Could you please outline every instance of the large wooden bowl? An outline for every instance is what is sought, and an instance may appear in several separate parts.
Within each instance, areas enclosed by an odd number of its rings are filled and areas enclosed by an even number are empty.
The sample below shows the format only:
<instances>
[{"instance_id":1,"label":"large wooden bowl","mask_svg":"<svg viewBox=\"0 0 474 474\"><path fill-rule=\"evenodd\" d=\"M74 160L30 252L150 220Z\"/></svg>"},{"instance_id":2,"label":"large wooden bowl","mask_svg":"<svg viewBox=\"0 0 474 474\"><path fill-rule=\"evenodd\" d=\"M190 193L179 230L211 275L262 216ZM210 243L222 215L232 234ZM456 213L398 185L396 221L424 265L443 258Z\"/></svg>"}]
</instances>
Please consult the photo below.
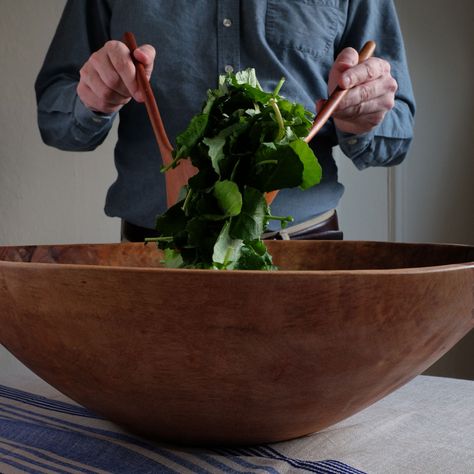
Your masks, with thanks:
<instances>
[{"instance_id":1,"label":"large wooden bowl","mask_svg":"<svg viewBox=\"0 0 474 474\"><path fill-rule=\"evenodd\" d=\"M136 244L0 247L0 342L42 378L79 403L139 433L184 443L257 443L284 440L317 431L351 415L392 392L435 362L474 326L474 246L352 242L282 241L268 243L280 272L177 270L160 268L161 254L151 245Z\"/></svg>"}]
</instances>

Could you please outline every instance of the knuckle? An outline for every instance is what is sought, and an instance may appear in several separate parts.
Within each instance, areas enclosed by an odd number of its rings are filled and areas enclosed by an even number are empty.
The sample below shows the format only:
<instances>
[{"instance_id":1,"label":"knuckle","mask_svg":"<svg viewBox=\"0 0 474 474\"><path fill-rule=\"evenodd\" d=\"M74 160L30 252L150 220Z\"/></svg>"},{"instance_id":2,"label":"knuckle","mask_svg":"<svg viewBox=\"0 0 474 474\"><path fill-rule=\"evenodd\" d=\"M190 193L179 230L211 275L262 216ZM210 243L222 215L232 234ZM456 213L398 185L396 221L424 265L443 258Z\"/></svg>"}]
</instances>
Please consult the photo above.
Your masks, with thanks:
<instances>
[{"instance_id":1,"label":"knuckle","mask_svg":"<svg viewBox=\"0 0 474 474\"><path fill-rule=\"evenodd\" d=\"M398 89L398 85L397 81L393 78L391 78L390 83L390 88L391 92L395 93Z\"/></svg>"},{"instance_id":2,"label":"knuckle","mask_svg":"<svg viewBox=\"0 0 474 474\"><path fill-rule=\"evenodd\" d=\"M100 53L98 52L94 52L89 58L88 63L95 67L101 62Z\"/></svg>"},{"instance_id":3,"label":"knuckle","mask_svg":"<svg viewBox=\"0 0 474 474\"><path fill-rule=\"evenodd\" d=\"M360 102L366 102L370 99L371 95L371 88L367 86L361 86L359 90L359 96Z\"/></svg>"},{"instance_id":4,"label":"knuckle","mask_svg":"<svg viewBox=\"0 0 474 474\"><path fill-rule=\"evenodd\" d=\"M87 74L87 62L79 71L80 80L83 81L84 81Z\"/></svg>"},{"instance_id":5,"label":"knuckle","mask_svg":"<svg viewBox=\"0 0 474 474\"><path fill-rule=\"evenodd\" d=\"M123 43L117 41L113 44L115 45L109 49L108 54L110 60L115 68L126 68L129 64L132 65L132 61L129 52L127 48Z\"/></svg>"},{"instance_id":6,"label":"knuckle","mask_svg":"<svg viewBox=\"0 0 474 474\"><path fill-rule=\"evenodd\" d=\"M364 62L365 66L366 74L369 79L374 79L376 76L376 72L372 62L367 61L365 64Z\"/></svg>"},{"instance_id":7,"label":"knuckle","mask_svg":"<svg viewBox=\"0 0 474 474\"><path fill-rule=\"evenodd\" d=\"M366 67L366 71L368 78L372 80L384 75L386 61L383 60L378 58L371 58L365 62Z\"/></svg>"},{"instance_id":8,"label":"knuckle","mask_svg":"<svg viewBox=\"0 0 474 474\"><path fill-rule=\"evenodd\" d=\"M389 96L386 101L385 105L386 110L390 110L394 108L395 104L395 101L393 96Z\"/></svg>"},{"instance_id":9,"label":"knuckle","mask_svg":"<svg viewBox=\"0 0 474 474\"><path fill-rule=\"evenodd\" d=\"M356 74L349 72L346 76L347 79L349 84L352 85L356 84L357 82L357 78Z\"/></svg>"},{"instance_id":10,"label":"knuckle","mask_svg":"<svg viewBox=\"0 0 474 474\"><path fill-rule=\"evenodd\" d=\"M122 42L115 40L110 40L105 43L104 48L109 51L116 51L121 49Z\"/></svg>"},{"instance_id":11,"label":"knuckle","mask_svg":"<svg viewBox=\"0 0 474 474\"><path fill-rule=\"evenodd\" d=\"M389 62L383 59L379 59L379 67L381 75L386 75L390 74L391 70L391 66Z\"/></svg>"}]
</instances>

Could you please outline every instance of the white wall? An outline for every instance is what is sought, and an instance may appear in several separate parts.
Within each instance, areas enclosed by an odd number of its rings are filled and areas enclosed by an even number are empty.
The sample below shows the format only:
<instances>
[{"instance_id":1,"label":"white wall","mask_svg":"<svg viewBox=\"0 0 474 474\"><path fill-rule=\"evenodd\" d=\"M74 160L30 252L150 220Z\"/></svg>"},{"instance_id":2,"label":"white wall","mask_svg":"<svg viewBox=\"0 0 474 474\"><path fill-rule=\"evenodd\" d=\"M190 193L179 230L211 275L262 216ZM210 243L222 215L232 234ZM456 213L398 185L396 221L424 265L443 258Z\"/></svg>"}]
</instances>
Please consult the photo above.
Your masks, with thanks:
<instances>
[{"instance_id":1,"label":"white wall","mask_svg":"<svg viewBox=\"0 0 474 474\"><path fill-rule=\"evenodd\" d=\"M474 3L470 0L458 0L447 3L443 0L418 1L398 0L397 5L405 37L418 107L415 131L415 139L410 159L396 170L397 239L407 241L429 241L474 244L474 155L473 150L474 122L473 118L474 94L472 79L474 75L473 51L474 39Z\"/></svg>"},{"instance_id":2,"label":"white wall","mask_svg":"<svg viewBox=\"0 0 474 474\"><path fill-rule=\"evenodd\" d=\"M442 0L396 0L408 52L418 108L415 131L415 139L411 155L405 164L395 170L395 231L397 240L424 242L447 242L474 245L474 155L473 151L474 121L473 117L474 99L472 80L474 73L473 53L474 37L474 2L470 0L457 0L448 3ZM474 330L468 335L443 358L428 370L429 374L469 378L474 379Z\"/></svg>"},{"instance_id":3,"label":"white wall","mask_svg":"<svg viewBox=\"0 0 474 474\"><path fill-rule=\"evenodd\" d=\"M348 188L338 213L347 239L385 240L452 242L474 244L474 159L472 150L473 124L473 89L471 84L474 74L472 58L474 2L470 0L457 0L448 4L440 0L396 0L405 37L418 106L415 141L411 152L405 163L390 172L394 185L391 194L386 169L370 169L360 173L345 159L339 155L340 177ZM33 84L65 2L60 0L0 0L2 14L0 18L0 92L0 245L45 243L114 242L119 240L119 221L104 216L103 207L107 187L114 180L113 151L115 130L97 151L88 153L61 152L43 145L37 129ZM436 373L474 378L474 333L472 333L432 369Z\"/></svg>"},{"instance_id":4,"label":"white wall","mask_svg":"<svg viewBox=\"0 0 474 474\"><path fill-rule=\"evenodd\" d=\"M34 81L39 69L65 3L64 0L0 0L1 11L0 20L0 89L1 93L0 122L0 244L66 243L87 242L111 242L119 240L119 220L104 217L103 208L106 190L115 177L113 162L114 131L103 146L91 153L78 153L62 152L46 146L42 143L36 123L36 110L34 90Z\"/></svg>"},{"instance_id":5,"label":"white wall","mask_svg":"<svg viewBox=\"0 0 474 474\"><path fill-rule=\"evenodd\" d=\"M474 157L473 148L474 126L474 90L471 83L474 73L473 53L474 37L474 2L470 0L456 0L448 4L441 0L395 0L405 41L417 104L415 136L410 154L402 165L388 170L371 169L358 173L344 156L338 155L341 179L346 185L346 192L338 212L347 239L378 240L390 239L408 242L442 242L474 245ZM427 372L433 374L474 379L474 330Z\"/></svg>"}]
</instances>

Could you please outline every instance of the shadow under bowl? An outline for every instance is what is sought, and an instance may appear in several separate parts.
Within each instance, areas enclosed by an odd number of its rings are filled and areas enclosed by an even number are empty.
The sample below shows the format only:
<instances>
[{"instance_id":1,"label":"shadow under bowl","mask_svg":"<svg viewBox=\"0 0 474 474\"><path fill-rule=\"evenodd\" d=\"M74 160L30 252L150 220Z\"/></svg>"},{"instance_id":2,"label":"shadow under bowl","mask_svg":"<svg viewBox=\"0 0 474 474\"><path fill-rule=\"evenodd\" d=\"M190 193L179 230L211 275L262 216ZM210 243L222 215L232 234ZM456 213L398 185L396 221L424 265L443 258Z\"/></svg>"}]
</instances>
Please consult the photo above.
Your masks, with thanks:
<instances>
[{"instance_id":1,"label":"shadow under bowl","mask_svg":"<svg viewBox=\"0 0 474 474\"><path fill-rule=\"evenodd\" d=\"M162 254L151 244L98 244L0 247L0 342L39 376L78 403L138 433L168 441L196 444L245 444L274 442L302 436L325 428L374 403L425 370L474 327L474 246L344 241L268 241L269 250L280 270L274 272L165 269L161 265Z\"/></svg>"}]
</instances>

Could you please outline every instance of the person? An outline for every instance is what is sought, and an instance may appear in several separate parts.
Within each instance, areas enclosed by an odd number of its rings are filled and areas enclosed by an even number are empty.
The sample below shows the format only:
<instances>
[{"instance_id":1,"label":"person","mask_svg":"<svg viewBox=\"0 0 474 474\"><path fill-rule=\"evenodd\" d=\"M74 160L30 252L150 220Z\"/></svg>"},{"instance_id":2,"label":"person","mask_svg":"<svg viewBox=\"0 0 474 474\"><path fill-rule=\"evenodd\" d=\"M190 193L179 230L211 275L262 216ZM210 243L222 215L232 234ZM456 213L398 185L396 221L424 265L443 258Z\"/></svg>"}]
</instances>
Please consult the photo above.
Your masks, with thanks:
<instances>
[{"instance_id":1,"label":"person","mask_svg":"<svg viewBox=\"0 0 474 474\"><path fill-rule=\"evenodd\" d=\"M166 194L160 156L138 86L130 52L121 39L125 31L132 31L141 45L133 54L144 66L157 99L165 127L171 140L186 127L192 116L200 111L208 89L216 87L219 74L254 67L263 89L272 91L282 76L286 78L281 94L311 110L319 109L336 85L350 90L331 119L311 143L323 169L323 178L320 184L306 191L295 188L281 190L272 204L273 215L293 215L295 227L292 238L310 238L327 237L341 238L335 210L345 189L339 181L332 150L337 144L357 168L398 165L405 158L412 138L415 106L397 14L392 0L262 1L258 0L194 1L178 0L170 1L68 0L36 82L39 126L44 143L66 150L93 150L102 143L118 114L120 118L115 155L117 178L107 191L105 214L122 218L125 239L138 240L153 234L156 216L166 211ZM359 65L357 53L368 39L377 43L375 56Z\"/></svg>"}]
</instances>

